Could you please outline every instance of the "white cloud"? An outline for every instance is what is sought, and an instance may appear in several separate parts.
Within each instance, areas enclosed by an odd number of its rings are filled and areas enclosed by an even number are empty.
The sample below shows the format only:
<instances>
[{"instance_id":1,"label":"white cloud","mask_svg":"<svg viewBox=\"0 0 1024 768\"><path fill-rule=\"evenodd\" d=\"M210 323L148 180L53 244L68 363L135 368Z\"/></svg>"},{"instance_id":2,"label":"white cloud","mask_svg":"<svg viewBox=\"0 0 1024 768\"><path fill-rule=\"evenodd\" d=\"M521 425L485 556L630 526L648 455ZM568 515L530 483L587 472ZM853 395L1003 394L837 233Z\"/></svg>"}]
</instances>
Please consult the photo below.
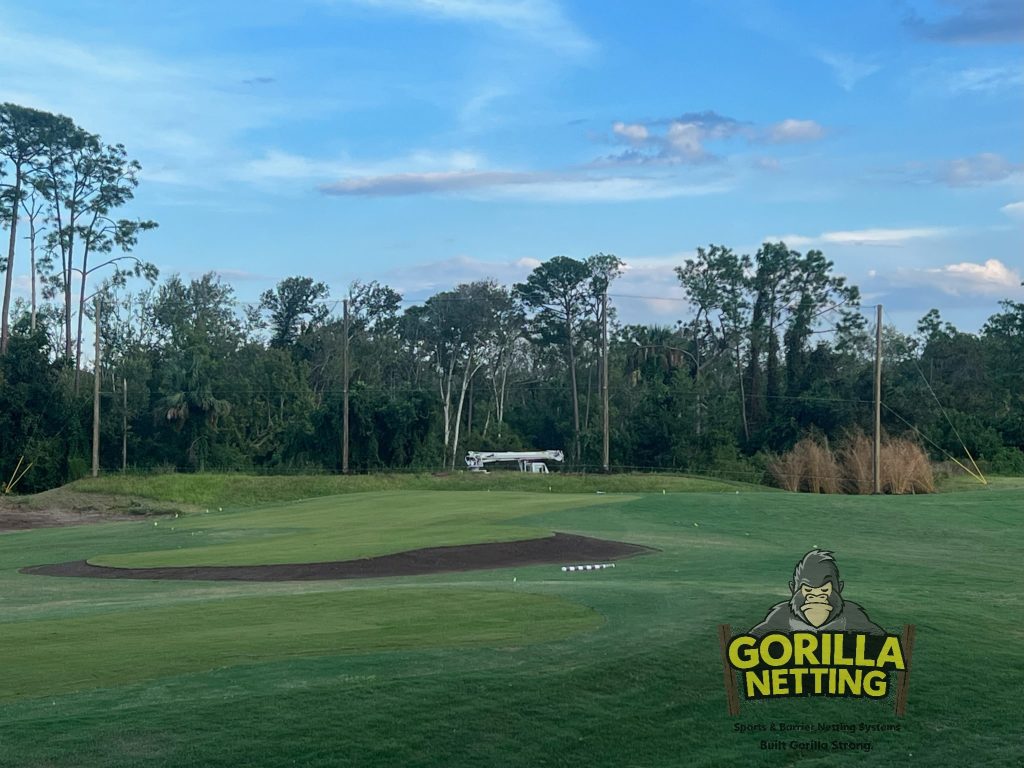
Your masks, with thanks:
<instances>
[{"instance_id":1,"label":"white cloud","mask_svg":"<svg viewBox=\"0 0 1024 768\"><path fill-rule=\"evenodd\" d=\"M391 270L384 275L385 281L405 296L413 300L422 300L439 291L450 289L461 283L492 279L505 286L524 281L531 271L542 263L538 258L526 257L504 261L488 261L462 254L442 260L404 266Z\"/></svg>"},{"instance_id":2,"label":"white cloud","mask_svg":"<svg viewBox=\"0 0 1024 768\"><path fill-rule=\"evenodd\" d=\"M466 196L481 199L510 199L552 202L602 202L659 199L717 194L728 191L729 187L723 182L687 183L674 178L641 176L600 176L579 172L546 172L495 170L466 171L450 170L419 173L403 173L349 177L320 187L323 194L343 196L400 196L424 194L436 194Z\"/></svg>"},{"instance_id":3,"label":"white cloud","mask_svg":"<svg viewBox=\"0 0 1024 768\"><path fill-rule=\"evenodd\" d=\"M941 237L950 233L951 229L936 227L923 227L921 228L873 228L854 230L825 232L815 236L793 234L782 236L769 236L764 239L769 242L784 242L791 247L828 244L860 246L880 246L897 247L916 240Z\"/></svg>"},{"instance_id":4,"label":"white cloud","mask_svg":"<svg viewBox=\"0 0 1024 768\"><path fill-rule=\"evenodd\" d=\"M627 149L594 162L593 166L632 165L697 165L720 159L709 149L708 144L737 140L750 143L775 144L817 141L825 137L827 132L824 126L814 120L789 118L771 125L759 126L710 111L683 114L672 118L633 122L617 121L612 124L611 139L617 143L629 145ZM766 170L780 170L779 160L761 157L753 161L756 166Z\"/></svg>"},{"instance_id":5,"label":"white cloud","mask_svg":"<svg viewBox=\"0 0 1024 768\"><path fill-rule=\"evenodd\" d=\"M666 134L666 140L674 156L689 159L698 159L704 156L705 152L701 143L702 139L702 131L696 124L690 123L672 122Z\"/></svg>"},{"instance_id":6,"label":"white cloud","mask_svg":"<svg viewBox=\"0 0 1024 768\"><path fill-rule=\"evenodd\" d=\"M638 123L629 124L622 122L615 122L613 125L613 131L616 135L633 142L642 142L649 138L649 130L645 125Z\"/></svg>"},{"instance_id":7,"label":"white cloud","mask_svg":"<svg viewBox=\"0 0 1024 768\"><path fill-rule=\"evenodd\" d=\"M873 74L881 69L880 65L872 62L857 59L847 55L826 51L819 51L816 55L818 59L827 65L833 72L842 88L847 91L851 91L859 81Z\"/></svg>"},{"instance_id":8,"label":"white cloud","mask_svg":"<svg viewBox=\"0 0 1024 768\"><path fill-rule=\"evenodd\" d=\"M687 314L688 305L674 268L685 263L685 259L695 257L695 250L666 256L644 257L626 256L622 276L614 283L610 292L613 303L618 311L620 322L627 323L642 322L671 323Z\"/></svg>"},{"instance_id":9,"label":"white cloud","mask_svg":"<svg viewBox=\"0 0 1024 768\"><path fill-rule=\"evenodd\" d=\"M781 162L779 159L771 157L757 157L752 160L752 164L755 168L772 173L778 173L783 171L783 167Z\"/></svg>"},{"instance_id":10,"label":"white cloud","mask_svg":"<svg viewBox=\"0 0 1024 768\"><path fill-rule=\"evenodd\" d=\"M959 13L939 19L925 20L912 9L904 22L916 35L933 41L956 44L1002 44L1024 41L1024 6L1017 0L953 0L942 5L960 7Z\"/></svg>"},{"instance_id":11,"label":"white cloud","mask_svg":"<svg viewBox=\"0 0 1024 768\"><path fill-rule=\"evenodd\" d=\"M223 180L223 171L242 154L239 147L246 135L255 129L324 111L324 105L282 95L280 90L268 84L255 91L243 82L254 69L241 60L171 61L147 51L108 44L76 42L56 34L22 31L6 23L0 30L0 100L69 115L85 129L100 134L106 141L124 143L131 157L141 160L144 180L209 187Z\"/></svg>"},{"instance_id":12,"label":"white cloud","mask_svg":"<svg viewBox=\"0 0 1024 768\"><path fill-rule=\"evenodd\" d=\"M1019 220L1024 220L1024 201L1020 201L1011 203L1001 207L1000 210L1006 215Z\"/></svg>"},{"instance_id":13,"label":"white cloud","mask_svg":"<svg viewBox=\"0 0 1024 768\"><path fill-rule=\"evenodd\" d=\"M1017 163L1013 163L1000 155L993 153L982 153L975 156L955 159L946 163L940 173L940 178L952 186L975 186L987 183L1001 181L1020 174L1024 169L1024 165Z\"/></svg>"},{"instance_id":14,"label":"white cloud","mask_svg":"<svg viewBox=\"0 0 1024 768\"><path fill-rule=\"evenodd\" d=\"M818 123L812 120L787 119L772 126L769 133L769 140L776 143L814 141L821 139L825 136L825 129Z\"/></svg>"},{"instance_id":15,"label":"white cloud","mask_svg":"<svg viewBox=\"0 0 1024 768\"><path fill-rule=\"evenodd\" d=\"M895 285L931 287L951 296L983 296L1003 298L1009 295L1019 295L1022 276L1018 270L1009 267L997 259L989 259L982 263L964 262L933 268L896 270L888 279Z\"/></svg>"},{"instance_id":16,"label":"white cloud","mask_svg":"<svg viewBox=\"0 0 1024 768\"><path fill-rule=\"evenodd\" d=\"M623 257L625 264L622 275L613 284L610 293L611 301L622 323L645 322L671 323L687 314L688 306L673 268L683 263L694 252L687 252L663 257ZM384 281L413 301L422 301L438 291L452 289L456 284L492 278L506 287L524 281L533 270L547 260L529 256L504 260L486 260L462 254L448 259L404 266L383 275ZM584 256L570 254L576 259Z\"/></svg>"},{"instance_id":17,"label":"white cloud","mask_svg":"<svg viewBox=\"0 0 1024 768\"><path fill-rule=\"evenodd\" d=\"M820 235L820 240L826 243L873 246L899 246L911 240L940 237L949 233L949 229L934 227L916 228L892 229L880 228L846 231L827 232Z\"/></svg>"},{"instance_id":18,"label":"white cloud","mask_svg":"<svg viewBox=\"0 0 1024 768\"><path fill-rule=\"evenodd\" d=\"M208 272L212 272L228 282L276 282L278 278L267 275L244 270L234 269L218 269L217 268L200 271L193 270L188 273L190 279L198 279Z\"/></svg>"},{"instance_id":19,"label":"white cloud","mask_svg":"<svg viewBox=\"0 0 1024 768\"><path fill-rule=\"evenodd\" d=\"M755 133L750 125L711 111L688 113L673 118L634 122L618 121L612 124L612 141L629 144L628 150L597 160L593 165L598 166L623 165L665 165L694 164L716 159L706 150L705 143L709 141L720 141L741 135L751 138Z\"/></svg>"},{"instance_id":20,"label":"white cloud","mask_svg":"<svg viewBox=\"0 0 1024 768\"><path fill-rule=\"evenodd\" d=\"M484 157L470 151L458 150L442 153L421 150L388 160L375 162L356 162L346 157L331 159L314 158L278 150L268 150L259 158L247 161L233 172L236 178L251 181L280 181L293 180L325 182L330 179L340 177L382 177L388 175L442 175L446 173L466 173L484 165Z\"/></svg>"},{"instance_id":21,"label":"white cloud","mask_svg":"<svg viewBox=\"0 0 1024 768\"><path fill-rule=\"evenodd\" d=\"M952 93L974 92L991 93L1008 89L1016 89L1024 84L1024 70L1019 66L998 66L996 67L977 67L956 71L948 76L947 86Z\"/></svg>"},{"instance_id":22,"label":"white cloud","mask_svg":"<svg viewBox=\"0 0 1024 768\"><path fill-rule=\"evenodd\" d=\"M334 0L388 11L413 14L426 17L473 23L491 24L561 53L580 55L589 53L595 49L596 45L567 18L559 5L552 0Z\"/></svg>"}]
</instances>

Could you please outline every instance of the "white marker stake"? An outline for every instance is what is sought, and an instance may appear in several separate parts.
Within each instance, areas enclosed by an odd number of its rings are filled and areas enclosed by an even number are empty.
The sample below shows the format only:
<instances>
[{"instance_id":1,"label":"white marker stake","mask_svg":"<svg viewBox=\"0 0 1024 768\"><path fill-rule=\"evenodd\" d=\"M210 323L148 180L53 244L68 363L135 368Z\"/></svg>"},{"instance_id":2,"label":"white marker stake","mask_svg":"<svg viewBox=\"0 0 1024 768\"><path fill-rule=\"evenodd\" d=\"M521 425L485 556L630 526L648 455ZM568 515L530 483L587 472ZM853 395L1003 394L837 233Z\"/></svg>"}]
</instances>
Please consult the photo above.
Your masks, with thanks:
<instances>
[{"instance_id":1,"label":"white marker stake","mask_svg":"<svg viewBox=\"0 0 1024 768\"><path fill-rule=\"evenodd\" d=\"M598 570L616 567L614 563L607 563L605 564L591 564L581 565L561 566L562 572L569 572Z\"/></svg>"}]
</instances>

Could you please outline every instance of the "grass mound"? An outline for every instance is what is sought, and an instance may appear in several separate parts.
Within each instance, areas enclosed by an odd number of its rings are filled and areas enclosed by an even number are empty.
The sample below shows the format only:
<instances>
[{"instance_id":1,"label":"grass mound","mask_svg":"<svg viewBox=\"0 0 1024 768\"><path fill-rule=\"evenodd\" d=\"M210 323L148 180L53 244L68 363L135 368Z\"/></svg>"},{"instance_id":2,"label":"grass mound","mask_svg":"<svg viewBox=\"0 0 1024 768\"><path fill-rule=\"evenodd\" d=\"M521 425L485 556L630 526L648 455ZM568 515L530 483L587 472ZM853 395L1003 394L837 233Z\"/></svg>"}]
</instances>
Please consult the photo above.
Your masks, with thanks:
<instances>
[{"instance_id":1,"label":"grass mound","mask_svg":"<svg viewBox=\"0 0 1024 768\"><path fill-rule=\"evenodd\" d=\"M276 476L216 473L184 474L114 474L80 480L63 487L67 492L122 495L203 507L240 507L351 493L391 491L526 491L549 493L632 493L729 492L760 489L760 486L722 480L658 474L582 475L558 473L539 475L498 471L486 473L461 472L438 476L429 474L319 475Z\"/></svg>"}]
</instances>

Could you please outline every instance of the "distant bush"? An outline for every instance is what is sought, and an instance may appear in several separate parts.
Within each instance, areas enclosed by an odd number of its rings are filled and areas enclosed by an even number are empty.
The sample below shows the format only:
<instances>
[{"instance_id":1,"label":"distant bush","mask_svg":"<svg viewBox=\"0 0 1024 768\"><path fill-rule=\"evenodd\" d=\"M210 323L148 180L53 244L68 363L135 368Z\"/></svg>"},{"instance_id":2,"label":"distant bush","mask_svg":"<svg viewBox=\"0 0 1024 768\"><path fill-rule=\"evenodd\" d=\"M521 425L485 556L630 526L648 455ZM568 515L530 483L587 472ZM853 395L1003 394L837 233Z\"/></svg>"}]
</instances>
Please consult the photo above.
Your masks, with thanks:
<instances>
[{"instance_id":1,"label":"distant bush","mask_svg":"<svg viewBox=\"0 0 1024 768\"><path fill-rule=\"evenodd\" d=\"M1002 447L994 451L986 461L978 461L984 471L994 474L1014 476L1024 476L1024 452L1018 449L1010 447Z\"/></svg>"},{"instance_id":2,"label":"distant bush","mask_svg":"<svg viewBox=\"0 0 1024 768\"><path fill-rule=\"evenodd\" d=\"M810 437L805 437L797 443L789 453L774 457L769 460L768 468L771 475L782 488L792 491L804 491L814 493L840 493L841 471L826 441L819 441Z\"/></svg>"},{"instance_id":3,"label":"distant bush","mask_svg":"<svg viewBox=\"0 0 1024 768\"><path fill-rule=\"evenodd\" d=\"M769 458L768 468L777 485L785 490L824 493L871 494L874 488L873 443L861 432L850 433L834 454L826 441L809 437L802 438L790 452ZM927 455L918 444L903 438L885 439L882 444L880 458L880 482L882 492L890 494L930 493L935 491L934 477Z\"/></svg>"},{"instance_id":4,"label":"distant bush","mask_svg":"<svg viewBox=\"0 0 1024 768\"><path fill-rule=\"evenodd\" d=\"M848 493L855 494L869 494L873 492L873 446L872 441L858 430L848 434L838 450L838 459L843 471L844 490Z\"/></svg>"},{"instance_id":5,"label":"distant bush","mask_svg":"<svg viewBox=\"0 0 1024 768\"><path fill-rule=\"evenodd\" d=\"M880 477L883 493L900 494L932 493L935 489L934 478L928 457L919 445L911 441L900 438L884 442L881 448Z\"/></svg>"}]
</instances>

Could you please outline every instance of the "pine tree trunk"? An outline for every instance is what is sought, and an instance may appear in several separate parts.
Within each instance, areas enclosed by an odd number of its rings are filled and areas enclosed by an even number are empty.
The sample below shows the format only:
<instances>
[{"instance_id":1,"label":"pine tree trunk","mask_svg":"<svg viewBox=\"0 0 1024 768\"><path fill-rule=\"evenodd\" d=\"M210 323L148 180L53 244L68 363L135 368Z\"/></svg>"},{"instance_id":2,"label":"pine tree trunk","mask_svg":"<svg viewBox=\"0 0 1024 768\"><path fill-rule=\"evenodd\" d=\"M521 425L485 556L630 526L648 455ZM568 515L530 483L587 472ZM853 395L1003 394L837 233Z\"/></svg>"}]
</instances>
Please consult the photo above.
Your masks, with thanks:
<instances>
[{"instance_id":1,"label":"pine tree trunk","mask_svg":"<svg viewBox=\"0 0 1024 768\"><path fill-rule=\"evenodd\" d=\"M9 320L10 305L15 257L16 236L18 217L18 210L21 186L21 171L20 166L15 166L15 182L11 213L10 234L5 279L5 285L2 306L2 320L0 320L0 354L6 354L8 347L10 331Z\"/></svg>"},{"instance_id":2,"label":"pine tree trunk","mask_svg":"<svg viewBox=\"0 0 1024 768\"><path fill-rule=\"evenodd\" d=\"M580 417L576 365L574 347L571 326L571 315L567 312L566 328L568 344L568 355L570 371L573 407L574 429L574 462L578 466L581 458L580 441Z\"/></svg>"}]
</instances>

